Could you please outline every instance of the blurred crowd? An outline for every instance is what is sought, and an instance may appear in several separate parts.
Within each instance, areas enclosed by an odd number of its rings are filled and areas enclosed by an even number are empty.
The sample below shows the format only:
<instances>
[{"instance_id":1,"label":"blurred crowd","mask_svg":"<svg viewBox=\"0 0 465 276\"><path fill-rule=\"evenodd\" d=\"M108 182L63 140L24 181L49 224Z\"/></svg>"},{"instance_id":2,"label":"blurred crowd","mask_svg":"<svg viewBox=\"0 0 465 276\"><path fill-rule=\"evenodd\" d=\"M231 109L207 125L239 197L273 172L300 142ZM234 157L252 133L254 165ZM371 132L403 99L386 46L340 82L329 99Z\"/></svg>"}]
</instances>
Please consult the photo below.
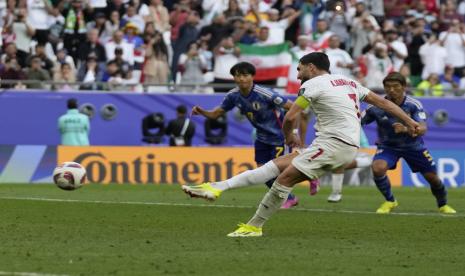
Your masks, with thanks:
<instances>
[{"instance_id":1,"label":"blurred crowd","mask_svg":"<svg viewBox=\"0 0 465 276\"><path fill-rule=\"evenodd\" d=\"M185 91L201 91L196 85L233 82L228 69L242 58L238 43L260 46L291 43L290 50L296 58L313 51L325 51L331 59L331 71L355 78L365 85L374 89L382 87L382 78L391 71L399 71L408 78L413 94L417 96L442 96L449 92L460 96L465 87L465 1L453 0L264 0L92 0L0 0L1 51L0 76L1 80L20 80L16 82L2 82L1 88L44 88L44 81L55 80L53 88L59 90L89 89L93 90L116 89L120 85L131 85L135 90L139 84L166 85L172 83L187 85ZM23 80L39 80L34 84Z\"/></svg>"}]
</instances>

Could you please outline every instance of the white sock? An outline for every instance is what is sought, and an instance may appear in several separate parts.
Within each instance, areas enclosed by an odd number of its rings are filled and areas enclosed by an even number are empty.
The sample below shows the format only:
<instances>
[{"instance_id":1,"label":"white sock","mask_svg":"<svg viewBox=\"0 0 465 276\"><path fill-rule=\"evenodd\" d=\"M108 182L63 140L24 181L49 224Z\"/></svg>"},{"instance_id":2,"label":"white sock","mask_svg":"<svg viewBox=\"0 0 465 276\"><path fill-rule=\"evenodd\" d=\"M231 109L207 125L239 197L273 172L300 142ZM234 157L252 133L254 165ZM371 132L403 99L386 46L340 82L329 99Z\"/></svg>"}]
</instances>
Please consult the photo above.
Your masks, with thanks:
<instances>
[{"instance_id":1,"label":"white sock","mask_svg":"<svg viewBox=\"0 0 465 276\"><path fill-rule=\"evenodd\" d=\"M360 155L355 158L357 168L365 168L371 166L373 157L369 155Z\"/></svg>"},{"instance_id":2,"label":"white sock","mask_svg":"<svg viewBox=\"0 0 465 276\"><path fill-rule=\"evenodd\" d=\"M272 179L276 178L280 173L279 169L273 161L270 161L262 166L252 170L245 171L227 180L218 182L212 183L212 187L222 190L222 191L230 189L243 187L258 184L263 184Z\"/></svg>"},{"instance_id":3,"label":"white sock","mask_svg":"<svg viewBox=\"0 0 465 276\"><path fill-rule=\"evenodd\" d=\"M344 174L339 174L333 173L332 176L332 193L337 194L341 194L342 192L342 188L343 184Z\"/></svg>"},{"instance_id":4,"label":"white sock","mask_svg":"<svg viewBox=\"0 0 465 276\"><path fill-rule=\"evenodd\" d=\"M264 224L276 211L280 209L280 208L284 202L288 197L292 190L292 187L287 187L280 184L275 181L270 189L266 194L262 200L255 214L249 221L247 224L250 225L261 228Z\"/></svg>"}]
</instances>

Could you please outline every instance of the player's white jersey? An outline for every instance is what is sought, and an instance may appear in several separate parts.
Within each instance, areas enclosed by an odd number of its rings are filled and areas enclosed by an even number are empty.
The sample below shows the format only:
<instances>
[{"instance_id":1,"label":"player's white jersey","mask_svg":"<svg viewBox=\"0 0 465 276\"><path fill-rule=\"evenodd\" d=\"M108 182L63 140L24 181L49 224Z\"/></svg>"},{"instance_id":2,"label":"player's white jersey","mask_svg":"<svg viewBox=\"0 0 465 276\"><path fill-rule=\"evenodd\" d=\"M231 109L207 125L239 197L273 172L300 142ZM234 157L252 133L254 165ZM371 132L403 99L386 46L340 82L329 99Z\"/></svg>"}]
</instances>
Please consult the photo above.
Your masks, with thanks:
<instances>
[{"instance_id":1,"label":"player's white jersey","mask_svg":"<svg viewBox=\"0 0 465 276\"><path fill-rule=\"evenodd\" d=\"M304 97L310 102L312 110L316 116L315 130L317 138L337 138L349 144L359 147L360 143L360 122L361 116L360 103L370 91L370 90L362 86L357 82L343 75L337 75L325 74L309 80L302 84L299 94Z\"/></svg>"}]
</instances>

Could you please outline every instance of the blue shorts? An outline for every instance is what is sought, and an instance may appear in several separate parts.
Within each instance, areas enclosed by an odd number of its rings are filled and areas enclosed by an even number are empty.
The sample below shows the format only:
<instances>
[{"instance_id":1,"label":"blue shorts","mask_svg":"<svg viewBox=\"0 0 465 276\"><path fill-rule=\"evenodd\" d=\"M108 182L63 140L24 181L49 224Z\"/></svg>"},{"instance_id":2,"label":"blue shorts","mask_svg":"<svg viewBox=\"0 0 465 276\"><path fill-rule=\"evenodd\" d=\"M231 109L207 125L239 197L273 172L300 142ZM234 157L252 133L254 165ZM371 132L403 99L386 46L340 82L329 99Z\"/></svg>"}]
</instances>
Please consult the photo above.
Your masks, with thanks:
<instances>
[{"instance_id":1,"label":"blue shorts","mask_svg":"<svg viewBox=\"0 0 465 276\"><path fill-rule=\"evenodd\" d=\"M284 144L280 145L272 145L266 144L257 140L255 140L254 149L255 147L255 162L260 165L267 163L267 162L285 154L288 153L287 148Z\"/></svg>"},{"instance_id":2,"label":"blue shorts","mask_svg":"<svg viewBox=\"0 0 465 276\"><path fill-rule=\"evenodd\" d=\"M423 174L425 173L432 172L436 173L437 171L436 165L432 157L427 149L402 151L398 150L383 148L378 148L373 160L383 160L387 162L389 170L395 169L397 161L402 158L406 161L413 173L414 172L419 172Z\"/></svg>"}]
</instances>

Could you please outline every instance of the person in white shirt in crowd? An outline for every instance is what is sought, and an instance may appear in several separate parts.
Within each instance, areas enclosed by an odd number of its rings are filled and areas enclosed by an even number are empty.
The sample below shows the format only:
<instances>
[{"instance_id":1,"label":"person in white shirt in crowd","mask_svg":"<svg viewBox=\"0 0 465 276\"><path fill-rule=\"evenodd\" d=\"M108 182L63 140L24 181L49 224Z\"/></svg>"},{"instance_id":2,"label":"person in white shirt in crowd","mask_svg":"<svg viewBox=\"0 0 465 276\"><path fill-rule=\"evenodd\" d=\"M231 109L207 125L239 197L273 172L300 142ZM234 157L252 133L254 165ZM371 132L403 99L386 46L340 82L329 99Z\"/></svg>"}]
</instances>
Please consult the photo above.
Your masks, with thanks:
<instances>
[{"instance_id":1,"label":"person in white shirt in crowd","mask_svg":"<svg viewBox=\"0 0 465 276\"><path fill-rule=\"evenodd\" d=\"M205 83L203 73L207 67L207 63L204 57L199 54L199 46L196 42L189 44L189 50L185 53L181 54L178 65L180 71L182 75L180 85L189 84L189 86L184 86L180 87L182 91L194 92L198 92L198 86Z\"/></svg>"},{"instance_id":2,"label":"person in white shirt in crowd","mask_svg":"<svg viewBox=\"0 0 465 276\"><path fill-rule=\"evenodd\" d=\"M299 59L305 55L315 51L316 50L312 48L309 43L310 41L309 37L305 35L299 35L297 41L297 45L291 48L290 51L294 54L297 59Z\"/></svg>"},{"instance_id":3,"label":"person in white shirt in crowd","mask_svg":"<svg viewBox=\"0 0 465 276\"><path fill-rule=\"evenodd\" d=\"M45 43L48 41L49 27L50 27L49 23L52 19L51 15L59 11L55 10L50 2L45 0L27 0L27 21L29 25L34 27L36 31L34 38L40 43Z\"/></svg>"},{"instance_id":4,"label":"person in white shirt in crowd","mask_svg":"<svg viewBox=\"0 0 465 276\"><path fill-rule=\"evenodd\" d=\"M397 31L393 29L388 29L390 30L385 31L385 37L388 48L388 54L393 62L393 66L395 71L399 71L408 55L408 51L406 46L405 43L400 40Z\"/></svg>"},{"instance_id":5,"label":"person in white shirt in crowd","mask_svg":"<svg viewBox=\"0 0 465 276\"><path fill-rule=\"evenodd\" d=\"M378 22L382 22L383 21L385 16L384 5L384 0L357 0L357 2L366 2L370 12L370 14L374 16ZM418 1L417 5L421 5L419 4L423 2L422 1Z\"/></svg>"},{"instance_id":6,"label":"person in white shirt in crowd","mask_svg":"<svg viewBox=\"0 0 465 276\"><path fill-rule=\"evenodd\" d=\"M441 43L446 49L448 54L446 64L453 66L455 71L455 75L462 76L462 72L465 67L465 35L462 30L460 26L460 22L454 18L451 25L448 30L440 33L439 39Z\"/></svg>"},{"instance_id":7,"label":"person in white shirt in crowd","mask_svg":"<svg viewBox=\"0 0 465 276\"><path fill-rule=\"evenodd\" d=\"M130 65L134 65L134 48L133 44L127 42L122 38L124 38L124 34L122 31L118 30L116 31L115 31L113 35L113 39L106 44L105 47L106 54L107 60L111 60L115 58L115 49L120 47L123 51L123 60L127 61Z\"/></svg>"},{"instance_id":8,"label":"person in white shirt in crowd","mask_svg":"<svg viewBox=\"0 0 465 276\"><path fill-rule=\"evenodd\" d=\"M435 34L431 34L427 42L420 47L419 52L422 62L424 66L421 76L422 79L426 79L432 74L443 75L447 64L448 56L449 55L445 47L444 48L437 38Z\"/></svg>"},{"instance_id":9,"label":"person in white shirt in crowd","mask_svg":"<svg viewBox=\"0 0 465 276\"><path fill-rule=\"evenodd\" d=\"M379 27L375 26L369 15L363 15L362 17L354 21L354 23L351 29L351 35L352 57L355 59L362 55L362 50L366 45L374 43L377 35L377 31Z\"/></svg>"},{"instance_id":10,"label":"person in white shirt in crowd","mask_svg":"<svg viewBox=\"0 0 465 276\"><path fill-rule=\"evenodd\" d=\"M367 69L366 82L366 87L373 89L383 89L383 80L386 75L392 71L393 67L391 60L388 56L388 48L386 44L379 42L374 45L372 50L365 55L365 60Z\"/></svg>"},{"instance_id":11,"label":"person in white shirt in crowd","mask_svg":"<svg viewBox=\"0 0 465 276\"><path fill-rule=\"evenodd\" d=\"M300 16L300 11L296 11L292 9L285 9L280 20L279 10L273 8L268 11L268 20L264 20L260 21L260 25L263 26L268 27L269 31L269 44L279 44L285 42L285 32L288 27Z\"/></svg>"},{"instance_id":12,"label":"person in white shirt in crowd","mask_svg":"<svg viewBox=\"0 0 465 276\"><path fill-rule=\"evenodd\" d=\"M35 28L27 22L27 10L24 8L20 8L16 17L16 19L12 24L12 31L15 35L15 39L14 42L16 46L17 50L17 54L22 62L26 60L30 52L30 47L32 38L35 34ZM5 27L6 29L6 24Z\"/></svg>"},{"instance_id":13,"label":"person in white shirt in crowd","mask_svg":"<svg viewBox=\"0 0 465 276\"><path fill-rule=\"evenodd\" d=\"M142 16L138 14L135 6L131 4L129 5L128 5L126 10L126 14L123 15L122 20L127 22L126 23L130 22L137 26L138 30L139 33L144 31L145 27L145 22Z\"/></svg>"},{"instance_id":14,"label":"person in white shirt in crowd","mask_svg":"<svg viewBox=\"0 0 465 276\"><path fill-rule=\"evenodd\" d=\"M235 83L233 77L230 73L230 68L237 63L238 63L240 54L240 49L237 47L235 47L232 37L228 37L223 39L220 43L214 50L214 66L213 70L214 78L214 83L219 84L224 83L231 84ZM222 87L214 87L215 92L226 92L230 90L232 86L226 86Z\"/></svg>"},{"instance_id":15,"label":"person in white shirt in crowd","mask_svg":"<svg viewBox=\"0 0 465 276\"><path fill-rule=\"evenodd\" d=\"M332 74L338 74L343 75L347 77L352 77L352 73L351 71L354 66L354 62L348 52L340 48L341 44L340 39L338 35L332 35L329 40L329 48L325 49L324 51L327 55L330 61L330 70Z\"/></svg>"}]
</instances>

